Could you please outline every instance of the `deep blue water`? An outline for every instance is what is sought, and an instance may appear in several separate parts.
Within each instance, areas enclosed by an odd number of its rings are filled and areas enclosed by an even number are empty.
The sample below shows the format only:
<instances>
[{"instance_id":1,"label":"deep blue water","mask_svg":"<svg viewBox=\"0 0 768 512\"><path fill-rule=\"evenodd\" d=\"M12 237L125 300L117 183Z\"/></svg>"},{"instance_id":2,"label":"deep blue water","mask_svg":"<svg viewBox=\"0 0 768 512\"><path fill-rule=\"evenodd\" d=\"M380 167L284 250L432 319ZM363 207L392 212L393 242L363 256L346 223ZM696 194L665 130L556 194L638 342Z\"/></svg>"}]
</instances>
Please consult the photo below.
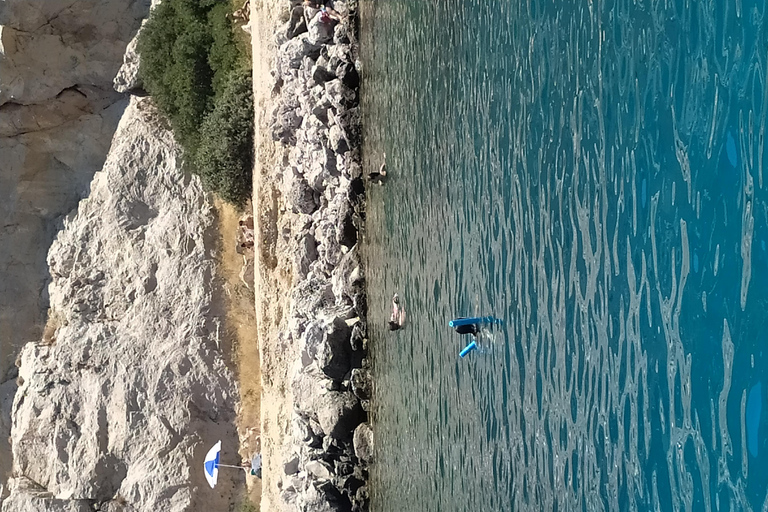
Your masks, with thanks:
<instances>
[{"instance_id":1,"label":"deep blue water","mask_svg":"<svg viewBox=\"0 0 768 512\"><path fill-rule=\"evenodd\" d=\"M478 0L361 1L365 169L377 168L386 151L390 178L384 186L369 188L366 234L372 351L376 384L373 415L377 462L372 471L373 511L616 510L768 510L768 247L768 205L763 173L768 102L765 3L748 1L482 2ZM469 342L447 326L451 317L494 314L506 322L481 333L481 349L460 360L458 353ZM391 294L400 292L409 316L405 330L386 330Z\"/></svg>"}]
</instances>

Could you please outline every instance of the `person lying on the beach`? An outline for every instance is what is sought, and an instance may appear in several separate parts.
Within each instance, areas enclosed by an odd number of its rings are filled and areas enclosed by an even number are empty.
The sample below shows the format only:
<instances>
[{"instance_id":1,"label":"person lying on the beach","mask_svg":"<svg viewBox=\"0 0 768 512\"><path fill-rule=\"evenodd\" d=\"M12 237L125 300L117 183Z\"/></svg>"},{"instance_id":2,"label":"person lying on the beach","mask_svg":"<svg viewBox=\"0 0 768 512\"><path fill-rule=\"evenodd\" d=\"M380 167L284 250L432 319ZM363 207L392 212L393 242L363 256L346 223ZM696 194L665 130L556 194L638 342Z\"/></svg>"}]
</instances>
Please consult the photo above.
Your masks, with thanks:
<instances>
[{"instance_id":1,"label":"person lying on the beach","mask_svg":"<svg viewBox=\"0 0 768 512\"><path fill-rule=\"evenodd\" d=\"M392 313L389 321L388 326L391 331L394 331L402 328L404 325L406 314L405 310L400 304L399 297L397 293L395 293L392 300Z\"/></svg>"},{"instance_id":2,"label":"person lying on the beach","mask_svg":"<svg viewBox=\"0 0 768 512\"><path fill-rule=\"evenodd\" d=\"M379 169L377 173L376 171L369 173L368 177L370 181L381 185L386 177L387 173L385 169L386 165L386 153L384 153L384 160Z\"/></svg>"}]
</instances>

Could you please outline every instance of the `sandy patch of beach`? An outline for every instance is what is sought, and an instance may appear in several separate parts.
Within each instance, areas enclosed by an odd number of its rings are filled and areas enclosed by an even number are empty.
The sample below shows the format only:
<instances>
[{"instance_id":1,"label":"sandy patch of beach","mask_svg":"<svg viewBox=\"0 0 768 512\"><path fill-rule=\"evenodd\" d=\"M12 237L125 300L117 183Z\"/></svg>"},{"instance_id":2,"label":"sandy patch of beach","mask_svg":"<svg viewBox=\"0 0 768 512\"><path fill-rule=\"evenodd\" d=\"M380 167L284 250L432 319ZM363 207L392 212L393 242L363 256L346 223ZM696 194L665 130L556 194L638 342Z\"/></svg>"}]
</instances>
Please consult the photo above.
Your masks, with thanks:
<instances>
[{"instance_id":1,"label":"sandy patch of beach","mask_svg":"<svg viewBox=\"0 0 768 512\"><path fill-rule=\"evenodd\" d=\"M215 203L219 232L222 238L220 248L218 273L222 281L223 294L226 301L226 313L224 338L232 347L240 397L237 421L237 427L240 440L240 455L243 460L249 460L252 455L260 449L261 367L256 334L257 330L256 313L254 307L253 272L254 257L253 250L247 250L242 254L238 253L235 240L239 225L239 221L244 212L239 211L232 206L217 199ZM249 475L246 480L248 485L247 493L250 500L255 504L260 503L261 485L259 479ZM245 211L250 211L250 204Z\"/></svg>"},{"instance_id":2,"label":"sandy patch of beach","mask_svg":"<svg viewBox=\"0 0 768 512\"><path fill-rule=\"evenodd\" d=\"M281 347L278 337L283 319L289 310L292 271L285 245L278 233L283 222L281 198L272 176L277 162L281 161L285 150L272 140L268 125L273 103L274 80L271 73L276 52L274 36L276 26L287 19L289 4L283 0L251 0L251 25L253 60L253 77L255 112L255 146L256 156L253 175L253 200L256 245L255 250L256 261L254 283L258 341L261 369L261 414L260 433L264 467L261 485L261 510L275 511L283 509L278 484L283 473L284 454L282 448L289 429L293 402L290 388L289 371L293 356L286 347Z\"/></svg>"}]
</instances>

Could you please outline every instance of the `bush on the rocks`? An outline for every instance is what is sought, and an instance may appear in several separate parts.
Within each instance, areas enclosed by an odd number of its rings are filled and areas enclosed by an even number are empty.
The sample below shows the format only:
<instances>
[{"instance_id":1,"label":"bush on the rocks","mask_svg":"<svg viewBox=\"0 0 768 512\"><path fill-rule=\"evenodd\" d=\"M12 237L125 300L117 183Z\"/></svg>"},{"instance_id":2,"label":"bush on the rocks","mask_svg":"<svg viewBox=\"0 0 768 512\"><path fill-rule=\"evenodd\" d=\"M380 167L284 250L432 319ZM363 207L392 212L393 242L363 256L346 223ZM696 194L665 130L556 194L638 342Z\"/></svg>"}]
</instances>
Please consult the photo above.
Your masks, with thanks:
<instances>
[{"instance_id":1,"label":"bush on the rocks","mask_svg":"<svg viewBox=\"0 0 768 512\"><path fill-rule=\"evenodd\" d=\"M176 137L208 187L230 202L241 203L250 195L253 130L253 100L250 88L250 60L245 49L236 41L229 15L232 10L231 2L219 0L165 0L154 8L139 37L140 74L147 90L153 97L160 110L168 117Z\"/></svg>"},{"instance_id":2,"label":"bush on the rocks","mask_svg":"<svg viewBox=\"0 0 768 512\"><path fill-rule=\"evenodd\" d=\"M209 189L215 191L225 200L234 204L239 204L250 195L253 159L253 102L251 77L234 72L224 84L221 95L216 97L213 110L205 119L200 130L201 140L195 156L195 167L203 182Z\"/></svg>"}]
</instances>

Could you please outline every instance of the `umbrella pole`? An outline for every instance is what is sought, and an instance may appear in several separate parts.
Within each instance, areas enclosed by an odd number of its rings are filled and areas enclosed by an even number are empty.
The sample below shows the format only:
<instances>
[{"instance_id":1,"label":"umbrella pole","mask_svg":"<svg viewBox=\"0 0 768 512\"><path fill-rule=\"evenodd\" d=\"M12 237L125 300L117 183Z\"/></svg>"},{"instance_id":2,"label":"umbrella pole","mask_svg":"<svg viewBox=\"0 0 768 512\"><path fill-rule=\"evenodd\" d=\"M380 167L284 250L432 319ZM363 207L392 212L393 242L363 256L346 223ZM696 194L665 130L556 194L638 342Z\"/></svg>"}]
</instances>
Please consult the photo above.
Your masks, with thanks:
<instances>
[{"instance_id":1,"label":"umbrella pole","mask_svg":"<svg viewBox=\"0 0 768 512\"><path fill-rule=\"evenodd\" d=\"M239 466L216 463L216 467L223 467L234 468L242 470L247 470L247 468L242 467L244 466Z\"/></svg>"}]
</instances>

